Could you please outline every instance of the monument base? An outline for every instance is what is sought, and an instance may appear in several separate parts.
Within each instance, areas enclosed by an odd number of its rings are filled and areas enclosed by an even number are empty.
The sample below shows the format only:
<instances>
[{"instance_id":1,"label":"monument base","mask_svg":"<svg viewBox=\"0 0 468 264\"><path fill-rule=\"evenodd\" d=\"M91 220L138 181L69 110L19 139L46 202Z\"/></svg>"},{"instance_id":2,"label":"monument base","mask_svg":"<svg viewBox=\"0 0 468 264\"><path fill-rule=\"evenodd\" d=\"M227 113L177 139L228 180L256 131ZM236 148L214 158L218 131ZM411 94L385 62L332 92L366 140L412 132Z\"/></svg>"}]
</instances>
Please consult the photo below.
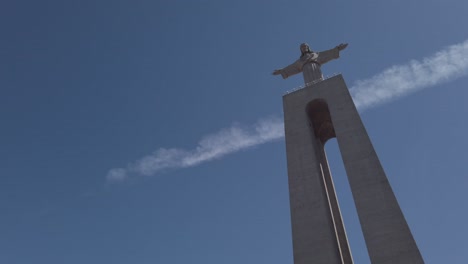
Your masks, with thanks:
<instances>
[{"instance_id":1,"label":"monument base","mask_svg":"<svg viewBox=\"0 0 468 264\"><path fill-rule=\"evenodd\" d=\"M328 139L336 137L348 178L370 258L372 263L382 263L395 264L402 263L415 264L424 262L369 138L343 79L342 75L337 75L283 96L283 100L286 146L290 198L294 261L295 264L325 263L353 263L341 215L324 149L324 145Z\"/></svg>"}]
</instances>

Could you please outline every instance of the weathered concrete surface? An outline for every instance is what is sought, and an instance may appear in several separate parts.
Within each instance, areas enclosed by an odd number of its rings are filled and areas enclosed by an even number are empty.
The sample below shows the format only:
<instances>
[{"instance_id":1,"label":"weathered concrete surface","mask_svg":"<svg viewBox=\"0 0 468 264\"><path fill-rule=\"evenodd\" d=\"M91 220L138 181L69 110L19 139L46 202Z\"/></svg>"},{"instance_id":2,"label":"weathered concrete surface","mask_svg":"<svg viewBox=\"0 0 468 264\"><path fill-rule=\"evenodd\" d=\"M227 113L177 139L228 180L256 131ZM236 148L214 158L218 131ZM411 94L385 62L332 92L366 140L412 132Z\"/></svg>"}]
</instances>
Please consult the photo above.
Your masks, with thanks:
<instances>
[{"instance_id":1,"label":"weathered concrete surface","mask_svg":"<svg viewBox=\"0 0 468 264\"><path fill-rule=\"evenodd\" d=\"M381 264L393 264L406 263L411 264L424 263L404 217L350 95L342 76L338 75L287 95L283 97L284 116L292 224L294 260L294 264L327 263L353 263L342 221L331 177L323 148L324 142L330 138L336 136L350 184L371 262Z\"/></svg>"},{"instance_id":2,"label":"weathered concrete surface","mask_svg":"<svg viewBox=\"0 0 468 264\"><path fill-rule=\"evenodd\" d=\"M310 96L302 97L302 93L311 88L306 88L291 94L284 96L284 115L289 183L294 259L294 264L327 263L352 263L351 257L332 181L323 147L323 142L316 137L306 109L309 102L319 97Z\"/></svg>"}]
</instances>

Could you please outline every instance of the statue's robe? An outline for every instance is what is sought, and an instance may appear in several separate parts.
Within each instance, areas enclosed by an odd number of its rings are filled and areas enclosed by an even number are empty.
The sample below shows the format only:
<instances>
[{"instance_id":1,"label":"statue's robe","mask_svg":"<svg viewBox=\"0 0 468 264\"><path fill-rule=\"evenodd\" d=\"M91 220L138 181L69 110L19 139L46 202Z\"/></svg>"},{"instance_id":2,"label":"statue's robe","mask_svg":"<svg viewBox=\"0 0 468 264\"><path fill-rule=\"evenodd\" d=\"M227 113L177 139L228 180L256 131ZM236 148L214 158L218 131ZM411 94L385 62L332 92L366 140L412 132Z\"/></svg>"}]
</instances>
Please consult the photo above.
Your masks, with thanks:
<instances>
[{"instance_id":1,"label":"statue's robe","mask_svg":"<svg viewBox=\"0 0 468 264\"><path fill-rule=\"evenodd\" d=\"M284 80L289 77L298 73L303 72L303 76L306 84L322 79L323 77L320 67L321 65L326 63L331 60L339 58L339 50L336 46L335 48L321 52L317 52L307 53L293 63L280 70L281 74Z\"/></svg>"}]
</instances>

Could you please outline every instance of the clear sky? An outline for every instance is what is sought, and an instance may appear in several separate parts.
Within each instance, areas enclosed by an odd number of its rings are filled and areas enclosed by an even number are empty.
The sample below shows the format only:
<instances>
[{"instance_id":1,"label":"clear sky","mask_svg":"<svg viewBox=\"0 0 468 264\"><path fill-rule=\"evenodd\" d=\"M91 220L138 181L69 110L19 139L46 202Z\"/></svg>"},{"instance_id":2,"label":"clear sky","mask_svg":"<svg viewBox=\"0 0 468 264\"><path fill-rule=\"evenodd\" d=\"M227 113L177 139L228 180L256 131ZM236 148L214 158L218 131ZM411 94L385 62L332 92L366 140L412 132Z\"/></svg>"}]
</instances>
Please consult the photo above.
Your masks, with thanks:
<instances>
[{"instance_id":1,"label":"clear sky","mask_svg":"<svg viewBox=\"0 0 468 264\"><path fill-rule=\"evenodd\" d=\"M313 50L325 50L344 42L350 43L339 59L323 66L324 75L341 72L360 108L364 123L426 263L465 263L468 258L468 175L467 171L468 55L468 2L464 0L324 1L57 1L8 0L0 2L0 263L17 264L30 263L47 264L110 263L117 264L248 263L293 264L284 138L282 134L282 94L304 83L300 75L285 80L271 75L272 69L284 67L299 57L299 43L308 42ZM336 142L332 141L326 145L355 263L370 263L368 258Z\"/></svg>"}]
</instances>

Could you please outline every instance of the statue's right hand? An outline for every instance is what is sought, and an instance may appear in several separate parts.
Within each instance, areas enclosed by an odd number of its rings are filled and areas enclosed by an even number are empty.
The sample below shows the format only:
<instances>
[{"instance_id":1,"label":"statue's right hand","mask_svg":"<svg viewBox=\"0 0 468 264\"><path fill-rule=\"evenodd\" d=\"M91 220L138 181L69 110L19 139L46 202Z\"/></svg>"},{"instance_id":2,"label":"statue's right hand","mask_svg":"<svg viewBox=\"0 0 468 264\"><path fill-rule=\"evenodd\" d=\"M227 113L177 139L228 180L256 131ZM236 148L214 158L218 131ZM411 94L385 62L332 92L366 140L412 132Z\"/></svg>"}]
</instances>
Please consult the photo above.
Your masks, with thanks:
<instances>
[{"instance_id":1,"label":"statue's right hand","mask_svg":"<svg viewBox=\"0 0 468 264\"><path fill-rule=\"evenodd\" d=\"M342 43L337 46L338 50L340 50L340 51L345 49L348 45L348 43Z\"/></svg>"},{"instance_id":2,"label":"statue's right hand","mask_svg":"<svg viewBox=\"0 0 468 264\"><path fill-rule=\"evenodd\" d=\"M275 75L277 75L281 74L281 70L279 69L275 69L272 74Z\"/></svg>"}]
</instances>

